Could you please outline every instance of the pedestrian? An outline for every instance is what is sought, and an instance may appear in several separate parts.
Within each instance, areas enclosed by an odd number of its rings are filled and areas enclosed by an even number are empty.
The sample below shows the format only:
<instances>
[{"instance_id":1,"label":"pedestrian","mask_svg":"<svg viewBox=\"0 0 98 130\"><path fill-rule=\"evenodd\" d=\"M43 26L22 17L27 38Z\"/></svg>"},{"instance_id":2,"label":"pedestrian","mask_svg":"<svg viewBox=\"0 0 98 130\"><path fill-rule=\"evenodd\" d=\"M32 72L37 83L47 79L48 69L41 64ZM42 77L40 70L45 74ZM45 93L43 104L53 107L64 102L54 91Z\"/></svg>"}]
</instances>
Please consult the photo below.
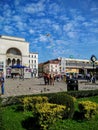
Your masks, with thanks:
<instances>
[{"instance_id":1,"label":"pedestrian","mask_svg":"<svg viewBox=\"0 0 98 130\"><path fill-rule=\"evenodd\" d=\"M95 83L96 81L95 75L92 75L91 81L93 82L91 83Z\"/></svg>"},{"instance_id":2,"label":"pedestrian","mask_svg":"<svg viewBox=\"0 0 98 130\"><path fill-rule=\"evenodd\" d=\"M55 78L54 74L50 74L50 85L53 85L54 87L54 78Z\"/></svg>"},{"instance_id":3,"label":"pedestrian","mask_svg":"<svg viewBox=\"0 0 98 130\"><path fill-rule=\"evenodd\" d=\"M1 90L1 94L4 95L4 76L2 71L0 74L0 80Z\"/></svg>"},{"instance_id":4,"label":"pedestrian","mask_svg":"<svg viewBox=\"0 0 98 130\"><path fill-rule=\"evenodd\" d=\"M48 80L47 75L45 72L44 74L43 78L44 76L44 82L46 86L48 82L47 78Z\"/></svg>"}]
</instances>

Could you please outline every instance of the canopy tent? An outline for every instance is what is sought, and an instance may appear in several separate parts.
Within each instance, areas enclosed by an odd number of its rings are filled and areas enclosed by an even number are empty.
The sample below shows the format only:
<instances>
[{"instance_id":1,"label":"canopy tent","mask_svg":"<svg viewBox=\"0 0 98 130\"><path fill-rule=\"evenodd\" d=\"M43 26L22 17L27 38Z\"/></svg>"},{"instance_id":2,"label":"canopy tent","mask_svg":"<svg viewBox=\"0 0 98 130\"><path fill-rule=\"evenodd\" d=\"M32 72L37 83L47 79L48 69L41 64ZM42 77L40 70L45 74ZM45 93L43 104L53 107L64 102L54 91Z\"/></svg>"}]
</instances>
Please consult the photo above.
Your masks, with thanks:
<instances>
[{"instance_id":1,"label":"canopy tent","mask_svg":"<svg viewBox=\"0 0 98 130\"><path fill-rule=\"evenodd\" d=\"M17 65L9 66L12 68L21 68L19 69L24 68L26 67L18 64Z\"/></svg>"},{"instance_id":2,"label":"canopy tent","mask_svg":"<svg viewBox=\"0 0 98 130\"><path fill-rule=\"evenodd\" d=\"M31 69L25 66L23 66L19 64L16 65L10 66L11 68L11 72L12 78L15 74L17 76L18 75L23 77L24 78L31 78L31 71L28 71Z\"/></svg>"}]
</instances>

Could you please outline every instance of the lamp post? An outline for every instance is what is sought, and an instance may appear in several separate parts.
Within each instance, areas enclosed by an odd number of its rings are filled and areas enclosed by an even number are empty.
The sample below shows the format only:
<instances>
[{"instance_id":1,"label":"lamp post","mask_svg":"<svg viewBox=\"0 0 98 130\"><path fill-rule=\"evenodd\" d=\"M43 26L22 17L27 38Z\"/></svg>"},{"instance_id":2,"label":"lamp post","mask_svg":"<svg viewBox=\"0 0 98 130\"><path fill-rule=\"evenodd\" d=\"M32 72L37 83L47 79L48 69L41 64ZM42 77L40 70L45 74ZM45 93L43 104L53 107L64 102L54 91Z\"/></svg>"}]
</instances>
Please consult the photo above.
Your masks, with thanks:
<instances>
[{"instance_id":1,"label":"lamp post","mask_svg":"<svg viewBox=\"0 0 98 130\"><path fill-rule=\"evenodd\" d=\"M91 60L93 64L93 78L94 76L94 71L95 63L97 59L95 55L92 55L91 58ZM95 79L93 82L95 83Z\"/></svg>"}]
</instances>

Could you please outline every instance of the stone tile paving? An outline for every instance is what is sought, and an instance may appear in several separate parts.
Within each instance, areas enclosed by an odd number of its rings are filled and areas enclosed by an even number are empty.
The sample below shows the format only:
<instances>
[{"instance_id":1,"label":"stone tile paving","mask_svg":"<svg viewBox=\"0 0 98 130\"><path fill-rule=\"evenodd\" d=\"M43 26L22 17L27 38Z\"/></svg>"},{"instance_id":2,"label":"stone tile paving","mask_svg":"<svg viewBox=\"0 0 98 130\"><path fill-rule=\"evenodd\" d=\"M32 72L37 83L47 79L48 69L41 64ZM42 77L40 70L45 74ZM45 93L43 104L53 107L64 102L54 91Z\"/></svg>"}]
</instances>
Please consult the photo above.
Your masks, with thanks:
<instances>
[{"instance_id":1,"label":"stone tile paving","mask_svg":"<svg viewBox=\"0 0 98 130\"><path fill-rule=\"evenodd\" d=\"M1 96L4 97L14 96L25 95L37 94L42 93L50 93L54 92L67 91L67 87L66 83L62 81L58 82L57 83L56 81L54 86L52 85L44 85L44 81L41 77L41 79L34 78L30 79L23 79L25 80L19 79L6 79L5 84L5 94ZM98 89L98 84L93 84L79 83L79 90L91 90Z\"/></svg>"},{"instance_id":2,"label":"stone tile paving","mask_svg":"<svg viewBox=\"0 0 98 130\"><path fill-rule=\"evenodd\" d=\"M15 80L11 79L6 79L5 84L5 94L2 96L5 97L13 96L24 95L36 94L43 93L57 92L62 91L67 91L67 88L65 83L61 82L55 82L55 83L54 87L53 85L44 85L44 83L43 79L40 79L35 78L31 79L23 79L25 80L19 79L13 79Z\"/></svg>"}]
</instances>

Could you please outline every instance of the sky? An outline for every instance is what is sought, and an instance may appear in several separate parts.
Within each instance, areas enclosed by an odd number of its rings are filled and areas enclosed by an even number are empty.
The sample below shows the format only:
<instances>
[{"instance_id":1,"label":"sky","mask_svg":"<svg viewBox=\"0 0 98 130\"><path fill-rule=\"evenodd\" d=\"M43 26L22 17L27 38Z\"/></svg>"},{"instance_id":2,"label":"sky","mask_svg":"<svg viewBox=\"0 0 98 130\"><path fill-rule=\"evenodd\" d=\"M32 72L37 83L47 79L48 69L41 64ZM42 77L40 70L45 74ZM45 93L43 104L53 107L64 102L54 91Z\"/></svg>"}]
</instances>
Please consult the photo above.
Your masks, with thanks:
<instances>
[{"instance_id":1,"label":"sky","mask_svg":"<svg viewBox=\"0 0 98 130\"><path fill-rule=\"evenodd\" d=\"M54 59L60 57L70 58L81 59L90 59L91 55L95 55L98 60L98 0L0 0L0 35L4 35L17 37L24 38L30 45L30 52L34 52L38 53L39 57L39 63L52 59Z\"/></svg>"}]
</instances>

